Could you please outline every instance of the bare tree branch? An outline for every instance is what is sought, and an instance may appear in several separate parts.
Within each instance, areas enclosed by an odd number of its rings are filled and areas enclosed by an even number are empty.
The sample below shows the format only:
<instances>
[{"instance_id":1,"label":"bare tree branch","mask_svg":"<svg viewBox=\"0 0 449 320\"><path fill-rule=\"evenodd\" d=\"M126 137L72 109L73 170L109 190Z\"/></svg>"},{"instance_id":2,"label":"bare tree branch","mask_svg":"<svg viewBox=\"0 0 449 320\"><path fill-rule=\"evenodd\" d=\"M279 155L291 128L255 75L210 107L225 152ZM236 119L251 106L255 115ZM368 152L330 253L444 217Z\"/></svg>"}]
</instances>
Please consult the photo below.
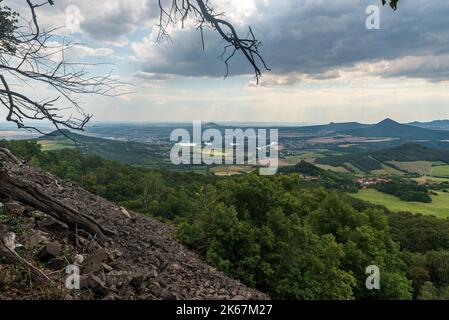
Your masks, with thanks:
<instances>
[{"instance_id":1,"label":"bare tree branch","mask_svg":"<svg viewBox=\"0 0 449 320\"><path fill-rule=\"evenodd\" d=\"M220 58L224 61L226 68L225 79L229 74L229 64L231 59L239 52L244 56L254 70L254 74L258 84L263 70L271 71L270 70L260 52L262 44L255 36L250 26L247 37L240 36L233 25L229 22L223 19L224 13L216 14L210 6L208 0L168 0L168 5L164 5L163 0L158 0L160 11L158 40L163 38L170 41L170 28L179 23L183 27L189 18L196 20L196 29L200 31L203 49L204 49L204 38L203 33L205 28L210 28L216 31L227 44Z\"/></svg>"},{"instance_id":2,"label":"bare tree branch","mask_svg":"<svg viewBox=\"0 0 449 320\"><path fill-rule=\"evenodd\" d=\"M6 108L8 112L7 120L16 124L19 129L31 129L40 132L36 127L26 124L30 121L50 121L57 129L66 128L82 131L93 115L85 113L78 100L79 94L91 94L107 96L116 96L121 83L114 79L110 73L103 76L92 75L86 70L96 64L90 64L71 62L65 58L66 52L73 48L75 44L53 34L44 30L39 24L37 10L42 6L55 4L50 0L37 4L32 0L24 0L31 14L31 20L20 26L17 18L18 14L11 12L9 8L0 6L2 30L4 26L9 27L10 32L6 34L2 32L0 36L0 42L8 44L7 50L0 50L0 105ZM14 80L15 88L19 83L31 87L39 85L53 89L56 95L40 101L11 87L10 82ZM65 102L72 112L69 116L64 116L64 109L60 105Z\"/></svg>"}]
</instances>

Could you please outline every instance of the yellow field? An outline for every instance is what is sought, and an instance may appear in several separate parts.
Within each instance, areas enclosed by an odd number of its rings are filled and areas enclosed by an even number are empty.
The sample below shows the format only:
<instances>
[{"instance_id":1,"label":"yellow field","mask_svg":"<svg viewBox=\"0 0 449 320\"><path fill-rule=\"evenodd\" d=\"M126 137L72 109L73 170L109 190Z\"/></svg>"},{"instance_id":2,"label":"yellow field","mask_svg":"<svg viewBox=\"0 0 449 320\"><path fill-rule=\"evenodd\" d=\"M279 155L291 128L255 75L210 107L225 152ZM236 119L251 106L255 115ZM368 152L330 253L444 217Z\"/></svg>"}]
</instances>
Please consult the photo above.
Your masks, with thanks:
<instances>
[{"instance_id":1,"label":"yellow field","mask_svg":"<svg viewBox=\"0 0 449 320\"><path fill-rule=\"evenodd\" d=\"M436 183L449 182L449 178L441 178L429 176L420 176L422 177L412 179L415 181L419 184L429 184Z\"/></svg>"},{"instance_id":2,"label":"yellow field","mask_svg":"<svg viewBox=\"0 0 449 320\"><path fill-rule=\"evenodd\" d=\"M38 144L41 145L42 151L51 151L69 148L75 148L75 147L74 143L70 140L66 139L68 140L42 140L38 141Z\"/></svg>"},{"instance_id":3,"label":"yellow field","mask_svg":"<svg viewBox=\"0 0 449 320\"><path fill-rule=\"evenodd\" d=\"M209 170L215 175L218 176L230 176L244 174L249 173L255 170L254 167L250 166L240 165L232 165L228 166L221 166L215 167Z\"/></svg>"}]
</instances>

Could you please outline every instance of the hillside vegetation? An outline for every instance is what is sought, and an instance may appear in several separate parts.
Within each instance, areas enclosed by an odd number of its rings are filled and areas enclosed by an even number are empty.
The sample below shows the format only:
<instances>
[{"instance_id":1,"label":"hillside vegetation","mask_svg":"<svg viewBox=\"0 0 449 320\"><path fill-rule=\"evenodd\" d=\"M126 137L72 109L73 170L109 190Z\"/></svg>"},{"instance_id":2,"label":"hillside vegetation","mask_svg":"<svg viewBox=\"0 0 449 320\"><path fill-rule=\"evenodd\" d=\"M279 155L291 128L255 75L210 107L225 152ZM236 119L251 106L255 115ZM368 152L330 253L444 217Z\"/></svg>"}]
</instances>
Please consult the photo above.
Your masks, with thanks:
<instances>
[{"instance_id":1,"label":"hillside vegetation","mask_svg":"<svg viewBox=\"0 0 449 320\"><path fill-rule=\"evenodd\" d=\"M334 166L347 166L348 163L364 172L368 172L381 169L385 166L396 167L393 161L402 162L408 162L425 161L449 163L449 151L428 148L419 144L408 143L401 146L388 149L378 150L346 155L322 158L316 160L316 163ZM398 165L396 169L402 169Z\"/></svg>"},{"instance_id":2,"label":"hillside vegetation","mask_svg":"<svg viewBox=\"0 0 449 320\"><path fill-rule=\"evenodd\" d=\"M426 234L419 232L419 223L415 234L404 233L402 223L406 224L413 216L406 221L396 220L393 230L389 224L390 213L384 209L352 198L338 192L311 185L305 188L301 185L304 181L300 174L284 172L281 176L266 177L250 174L244 176L218 178L191 174L163 172L128 166L96 157L84 155L75 150L62 150L42 153L33 141L14 146L16 151L33 163L63 178L72 180L93 192L126 207L171 223L175 226L178 239L201 254L205 261L246 284L270 294L272 298L289 299L396 299L425 298L432 294L437 297L446 298L449 287L449 276L445 263L449 248L445 242L429 239ZM370 291L365 289L366 267L373 264L378 265L382 271L382 286L380 291ZM419 237L426 237L426 250L410 246L411 241L420 241ZM436 224L438 219L429 217L429 221Z\"/></svg>"}]
</instances>

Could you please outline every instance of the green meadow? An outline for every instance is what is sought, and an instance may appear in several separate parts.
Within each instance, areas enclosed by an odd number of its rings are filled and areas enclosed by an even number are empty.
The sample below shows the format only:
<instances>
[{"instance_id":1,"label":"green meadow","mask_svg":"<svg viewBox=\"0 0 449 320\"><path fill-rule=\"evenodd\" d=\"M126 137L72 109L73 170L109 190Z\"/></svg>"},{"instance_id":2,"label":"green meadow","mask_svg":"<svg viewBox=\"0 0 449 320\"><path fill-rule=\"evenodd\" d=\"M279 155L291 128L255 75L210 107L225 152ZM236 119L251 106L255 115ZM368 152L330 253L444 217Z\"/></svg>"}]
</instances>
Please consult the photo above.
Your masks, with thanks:
<instances>
[{"instance_id":1,"label":"green meadow","mask_svg":"<svg viewBox=\"0 0 449 320\"><path fill-rule=\"evenodd\" d=\"M449 218L449 193L437 192L438 196L432 196L432 203L410 202L403 201L394 196L382 193L374 189L365 189L359 191L357 194L351 195L359 199L364 200L377 205L381 205L386 207L393 212L404 212L419 213L427 215L433 215L440 218Z\"/></svg>"},{"instance_id":2,"label":"green meadow","mask_svg":"<svg viewBox=\"0 0 449 320\"><path fill-rule=\"evenodd\" d=\"M432 172L431 172L433 176L440 177L449 177L449 165L442 165L440 166L435 166L432 168Z\"/></svg>"}]
</instances>

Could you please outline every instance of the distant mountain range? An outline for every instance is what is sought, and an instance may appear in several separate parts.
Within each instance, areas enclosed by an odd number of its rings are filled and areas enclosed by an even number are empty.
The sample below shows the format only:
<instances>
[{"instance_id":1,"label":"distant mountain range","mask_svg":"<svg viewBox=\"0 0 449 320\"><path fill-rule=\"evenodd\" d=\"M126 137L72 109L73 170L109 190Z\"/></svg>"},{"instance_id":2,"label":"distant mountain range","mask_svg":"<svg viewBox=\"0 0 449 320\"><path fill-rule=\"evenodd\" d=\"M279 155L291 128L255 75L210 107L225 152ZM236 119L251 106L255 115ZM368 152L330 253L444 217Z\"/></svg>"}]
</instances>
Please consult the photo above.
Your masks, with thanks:
<instances>
[{"instance_id":1,"label":"distant mountain range","mask_svg":"<svg viewBox=\"0 0 449 320\"><path fill-rule=\"evenodd\" d=\"M449 120L434 120L436 121L426 122L419 122L417 121L409 123L409 125L415 126L423 128L431 129L436 130L449 130Z\"/></svg>"},{"instance_id":2,"label":"distant mountain range","mask_svg":"<svg viewBox=\"0 0 449 320\"><path fill-rule=\"evenodd\" d=\"M449 140L449 120L443 120L424 123L415 122L408 124L402 124L390 119L386 119L376 124L364 124L356 122L338 123L332 123L325 125L319 125L303 127L297 127L279 128L281 136L286 136L301 135L306 137L317 136L322 136L345 135L360 137L399 138L402 142L413 141L442 141ZM447 130L443 130L447 124Z\"/></svg>"},{"instance_id":3,"label":"distant mountain range","mask_svg":"<svg viewBox=\"0 0 449 320\"><path fill-rule=\"evenodd\" d=\"M354 129L341 132L352 136L369 137L393 137L400 138L404 140L416 141L431 140L431 141L438 140L449 140L449 131L435 130L399 123L390 119L386 119L377 124L362 128Z\"/></svg>"}]
</instances>

